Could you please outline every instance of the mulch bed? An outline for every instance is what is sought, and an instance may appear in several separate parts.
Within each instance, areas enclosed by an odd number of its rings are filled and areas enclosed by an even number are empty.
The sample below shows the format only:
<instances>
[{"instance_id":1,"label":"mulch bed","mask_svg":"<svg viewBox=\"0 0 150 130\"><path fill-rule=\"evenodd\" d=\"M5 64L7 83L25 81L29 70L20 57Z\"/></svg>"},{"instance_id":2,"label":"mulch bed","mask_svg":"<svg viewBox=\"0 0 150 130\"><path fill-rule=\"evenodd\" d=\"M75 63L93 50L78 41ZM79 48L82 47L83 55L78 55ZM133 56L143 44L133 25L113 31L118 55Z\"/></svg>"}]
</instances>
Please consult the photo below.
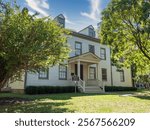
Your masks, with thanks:
<instances>
[{"instance_id":1,"label":"mulch bed","mask_svg":"<svg viewBox=\"0 0 150 130\"><path fill-rule=\"evenodd\" d=\"M20 98L16 97L3 97L1 98L0 99L0 106L3 105L8 105L21 104L28 103L32 101L31 99Z\"/></svg>"}]
</instances>

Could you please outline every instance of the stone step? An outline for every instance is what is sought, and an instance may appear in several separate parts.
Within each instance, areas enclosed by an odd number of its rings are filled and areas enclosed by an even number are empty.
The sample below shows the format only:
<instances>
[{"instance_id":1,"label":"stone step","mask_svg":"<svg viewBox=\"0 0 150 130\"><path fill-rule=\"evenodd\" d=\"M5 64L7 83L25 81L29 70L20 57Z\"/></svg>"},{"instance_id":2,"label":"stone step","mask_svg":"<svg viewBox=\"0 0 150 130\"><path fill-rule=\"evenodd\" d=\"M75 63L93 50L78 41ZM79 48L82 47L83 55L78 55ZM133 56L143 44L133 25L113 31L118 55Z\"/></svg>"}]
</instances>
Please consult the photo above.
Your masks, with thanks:
<instances>
[{"instance_id":1,"label":"stone step","mask_svg":"<svg viewBox=\"0 0 150 130\"><path fill-rule=\"evenodd\" d=\"M85 89L85 93L103 93L103 90L99 89L101 88L97 86L86 86Z\"/></svg>"}]
</instances>

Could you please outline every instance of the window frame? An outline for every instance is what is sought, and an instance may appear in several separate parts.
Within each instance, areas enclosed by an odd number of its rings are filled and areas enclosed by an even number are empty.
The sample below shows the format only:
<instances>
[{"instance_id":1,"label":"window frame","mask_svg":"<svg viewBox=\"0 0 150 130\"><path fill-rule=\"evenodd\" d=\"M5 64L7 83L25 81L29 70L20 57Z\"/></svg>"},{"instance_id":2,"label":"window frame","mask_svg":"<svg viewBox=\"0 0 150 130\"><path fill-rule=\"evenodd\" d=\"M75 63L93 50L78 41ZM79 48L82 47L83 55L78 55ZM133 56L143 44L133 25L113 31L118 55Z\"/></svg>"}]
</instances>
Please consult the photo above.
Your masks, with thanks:
<instances>
[{"instance_id":1,"label":"window frame","mask_svg":"<svg viewBox=\"0 0 150 130\"><path fill-rule=\"evenodd\" d=\"M59 64L59 80L67 80L67 66L62 64ZM60 69L62 65L63 67L65 67L65 71L60 71ZM65 78L63 78L61 77L61 74L65 74ZM60 74L61 73L61 74Z\"/></svg>"},{"instance_id":2,"label":"window frame","mask_svg":"<svg viewBox=\"0 0 150 130\"><path fill-rule=\"evenodd\" d=\"M65 28L65 19L60 17L57 18L57 19L60 26L64 28Z\"/></svg>"},{"instance_id":3,"label":"window frame","mask_svg":"<svg viewBox=\"0 0 150 130\"><path fill-rule=\"evenodd\" d=\"M91 37L95 37L95 33L94 29L90 28L89 29L89 36Z\"/></svg>"},{"instance_id":4,"label":"window frame","mask_svg":"<svg viewBox=\"0 0 150 130\"><path fill-rule=\"evenodd\" d=\"M101 60L106 60L106 48L100 48L100 56ZM101 50L104 50L104 53L101 52ZM105 58L102 58L102 54L104 57Z\"/></svg>"},{"instance_id":5,"label":"window frame","mask_svg":"<svg viewBox=\"0 0 150 130\"><path fill-rule=\"evenodd\" d=\"M102 68L101 70L102 74L102 81L107 81L108 79L107 73L107 69L106 68ZM105 70L106 73L105 74L103 73L104 71L102 70ZM104 77L105 75L105 79Z\"/></svg>"},{"instance_id":6,"label":"window frame","mask_svg":"<svg viewBox=\"0 0 150 130\"><path fill-rule=\"evenodd\" d=\"M75 56L81 55L82 53L82 43L77 41L76 40L75 44ZM77 45L78 44L80 44L80 48L77 48L76 44ZM79 51L80 51L80 54L77 54L76 52Z\"/></svg>"},{"instance_id":7,"label":"window frame","mask_svg":"<svg viewBox=\"0 0 150 130\"><path fill-rule=\"evenodd\" d=\"M119 73L120 71L120 82L125 82L125 77L124 70L120 70Z\"/></svg>"},{"instance_id":8,"label":"window frame","mask_svg":"<svg viewBox=\"0 0 150 130\"><path fill-rule=\"evenodd\" d=\"M91 80L95 80L96 78L96 67L89 67L89 78ZM90 70L93 69L94 69L94 79L92 79L90 75L91 75L91 71ZM93 73L92 72L92 74L93 74Z\"/></svg>"},{"instance_id":9,"label":"window frame","mask_svg":"<svg viewBox=\"0 0 150 130\"><path fill-rule=\"evenodd\" d=\"M43 70L46 71L43 73L47 73L45 75L47 76L43 77L45 76L41 76L40 72L44 71L40 69L39 70L38 75L38 79L49 79L49 68Z\"/></svg>"},{"instance_id":10,"label":"window frame","mask_svg":"<svg viewBox=\"0 0 150 130\"><path fill-rule=\"evenodd\" d=\"M95 47L94 45L89 45L89 52L93 53L94 54L95 54ZM90 51L90 47L93 47L93 50L94 52L92 52Z\"/></svg>"}]
</instances>

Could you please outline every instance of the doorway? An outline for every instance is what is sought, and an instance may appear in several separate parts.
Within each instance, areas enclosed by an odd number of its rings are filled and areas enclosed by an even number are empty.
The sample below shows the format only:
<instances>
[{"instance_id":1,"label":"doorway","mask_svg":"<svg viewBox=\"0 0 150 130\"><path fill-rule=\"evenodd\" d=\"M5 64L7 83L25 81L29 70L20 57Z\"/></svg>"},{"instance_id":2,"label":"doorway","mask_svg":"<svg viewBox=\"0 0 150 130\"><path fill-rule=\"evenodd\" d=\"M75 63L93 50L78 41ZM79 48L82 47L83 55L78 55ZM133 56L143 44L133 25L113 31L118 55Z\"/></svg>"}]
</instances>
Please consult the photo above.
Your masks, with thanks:
<instances>
[{"instance_id":1,"label":"doorway","mask_svg":"<svg viewBox=\"0 0 150 130\"><path fill-rule=\"evenodd\" d=\"M81 63L80 68L80 79L83 80L83 65ZM75 64L75 73L77 76L78 69L77 64Z\"/></svg>"}]
</instances>

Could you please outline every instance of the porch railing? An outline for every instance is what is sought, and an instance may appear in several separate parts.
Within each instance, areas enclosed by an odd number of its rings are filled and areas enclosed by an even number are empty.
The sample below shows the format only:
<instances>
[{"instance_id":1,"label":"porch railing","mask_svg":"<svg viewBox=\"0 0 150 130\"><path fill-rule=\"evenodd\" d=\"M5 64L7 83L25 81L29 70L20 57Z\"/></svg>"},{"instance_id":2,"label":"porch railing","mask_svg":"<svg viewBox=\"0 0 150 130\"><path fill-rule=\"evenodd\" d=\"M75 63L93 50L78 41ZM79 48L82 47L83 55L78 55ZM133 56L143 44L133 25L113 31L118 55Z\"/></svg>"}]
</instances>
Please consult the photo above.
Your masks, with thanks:
<instances>
[{"instance_id":1,"label":"porch railing","mask_svg":"<svg viewBox=\"0 0 150 130\"><path fill-rule=\"evenodd\" d=\"M103 81L99 80L98 81L98 85L100 88L100 90L101 88L104 93L105 91L105 85Z\"/></svg>"},{"instance_id":2,"label":"porch railing","mask_svg":"<svg viewBox=\"0 0 150 130\"><path fill-rule=\"evenodd\" d=\"M84 93L85 91L85 81L84 81L79 78L78 85L82 90Z\"/></svg>"}]
</instances>

